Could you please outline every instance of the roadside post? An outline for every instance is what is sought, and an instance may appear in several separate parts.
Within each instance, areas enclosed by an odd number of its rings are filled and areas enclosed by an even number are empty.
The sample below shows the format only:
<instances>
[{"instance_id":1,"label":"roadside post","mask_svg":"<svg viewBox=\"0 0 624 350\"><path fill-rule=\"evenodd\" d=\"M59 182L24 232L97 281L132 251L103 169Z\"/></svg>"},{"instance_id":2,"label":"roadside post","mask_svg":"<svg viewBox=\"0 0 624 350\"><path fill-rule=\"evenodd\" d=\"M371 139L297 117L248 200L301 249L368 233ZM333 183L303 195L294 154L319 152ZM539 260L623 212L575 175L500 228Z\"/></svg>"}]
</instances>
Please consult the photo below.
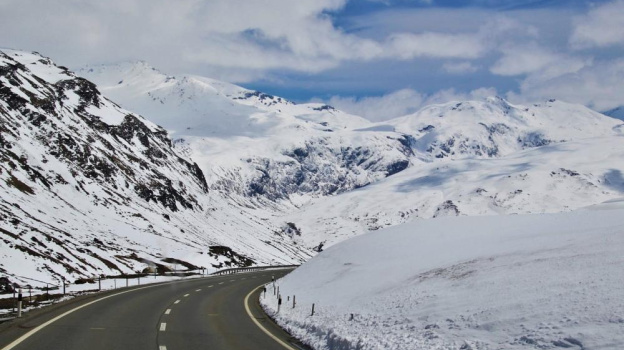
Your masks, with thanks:
<instances>
[{"instance_id":1,"label":"roadside post","mask_svg":"<svg viewBox=\"0 0 624 350\"><path fill-rule=\"evenodd\" d=\"M282 300L281 295L278 299L278 308L277 312L279 313L281 308Z\"/></svg>"},{"instance_id":2,"label":"roadside post","mask_svg":"<svg viewBox=\"0 0 624 350\"><path fill-rule=\"evenodd\" d=\"M22 290L20 287L18 295L18 308L17 317L20 318L22 313L22 305L23 301Z\"/></svg>"}]
</instances>

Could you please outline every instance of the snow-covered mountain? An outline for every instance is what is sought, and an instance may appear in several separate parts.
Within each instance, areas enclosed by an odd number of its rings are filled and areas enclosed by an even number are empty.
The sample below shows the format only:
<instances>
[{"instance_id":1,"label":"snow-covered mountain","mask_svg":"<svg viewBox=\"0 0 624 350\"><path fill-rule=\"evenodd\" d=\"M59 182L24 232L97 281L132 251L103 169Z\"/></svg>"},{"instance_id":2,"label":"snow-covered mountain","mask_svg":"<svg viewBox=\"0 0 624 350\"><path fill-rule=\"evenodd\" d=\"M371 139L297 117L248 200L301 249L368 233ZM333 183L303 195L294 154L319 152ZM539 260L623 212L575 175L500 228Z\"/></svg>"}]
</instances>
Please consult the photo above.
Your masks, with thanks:
<instances>
[{"instance_id":1,"label":"snow-covered mountain","mask_svg":"<svg viewBox=\"0 0 624 350\"><path fill-rule=\"evenodd\" d=\"M567 211L624 196L624 125L621 121L607 117L582 106L552 100L526 107L511 104L499 98L489 98L484 101L454 102L426 107L415 114L386 122L375 128L401 131L411 139L414 155L411 167L390 178L360 189L302 207L300 211L288 215L283 218L297 225L308 245L329 245L364 232L419 219L426 219L444 216L537 213L549 213Z\"/></svg>"},{"instance_id":2,"label":"snow-covered mountain","mask_svg":"<svg viewBox=\"0 0 624 350\"><path fill-rule=\"evenodd\" d=\"M317 250L363 232L418 219L455 215L509 214L565 211L623 196L624 148L622 123L581 106L552 100L529 106L514 105L495 97L480 101L462 101L430 106L412 115L376 124L321 104L295 104L284 99L198 76L167 76L143 62L87 67L78 74L96 82L97 86L38 55L5 50L0 63L0 148L3 160L0 170L2 259L0 269L29 275L82 276L133 272L151 264L164 268L167 262L182 261L197 266L305 261Z\"/></svg>"},{"instance_id":3,"label":"snow-covered mountain","mask_svg":"<svg viewBox=\"0 0 624 350\"><path fill-rule=\"evenodd\" d=\"M275 262L290 263L302 261L310 256L307 250L299 248L290 236L267 219L268 213L235 205L211 193L203 172L199 166L178 154L164 129L138 115L125 110L102 95L94 84L37 54L2 49L0 53L0 228L0 272L44 280L87 277L97 274L131 273L149 266L165 269L172 264L181 264L187 267L260 264Z\"/></svg>"},{"instance_id":4,"label":"snow-covered mountain","mask_svg":"<svg viewBox=\"0 0 624 350\"><path fill-rule=\"evenodd\" d=\"M350 115L323 104L295 104L282 98L202 77L192 76L171 76L161 73L143 61L113 65L88 67L80 70L79 74L97 83L104 93L125 107L145 115L172 133L176 147L199 164L206 175L210 188L222 192L240 202L256 206L281 206L306 202L309 198L340 193L369 184L405 169L412 154L408 139L403 134L391 131L365 130L373 124L363 118Z\"/></svg>"},{"instance_id":5,"label":"snow-covered mountain","mask_svg":"<svg viewBox=\"0 0 624 350\"><path fill-rule=\"evenodd\" d=\"M326 246L363 232L416 219L453 215L503 214L565 211L620 196L623 189L618 185L618 174L623 171L621 142L622 122L595 112L583 106L552 100L525 106L511 104L498 96L479 101L458 101L426 107L414 114L377 124L318 104L294 104L283 99L205 78L189 76L175 77L165 75L143 62L84 68L80 73L98 83L105 92L127 107L150 116L180 139L176 147L198 163L207 176L210 187L237 202L255 207L269 205L275 210L277 222L294 223L306 247Z\"/></svg>"},{"instance_id":6,"label":"snow-covered mountain","mask_svg":"<svg viewBox=\"0 0 624 350\"><path fill-rule=\"evenodd\" d=\"M499 97L491 97L481 101L453 102L425 107L416 113L387 122L394 130L409 135L413 138L414 151L424 160L429 161L433 158L450 158L454 159L467 158L499 157L523 150L562 142L612 134L614 126L621 124L619 121L613 120L582 106L554 100L528 106L514 105Z\"/></svg>"},{"instance_id":7,"label":"snow-covered mountain","mask_svg":"<svg viewBox=\"0 0 624 350\"><path fill-rule=\"evenodd\" d=\"M298 211L285 216L283 220L295 223L300 230L306 244L316 246L322 243L327 246L365 232L420 219L428 219L446 216L548 213L567 211L624 196L624 136L611 136L548 145L493 159L480 159L474 158L438 161L416 165L392 177L369 186L305 206Z\"/></svg>"}]
</instances>

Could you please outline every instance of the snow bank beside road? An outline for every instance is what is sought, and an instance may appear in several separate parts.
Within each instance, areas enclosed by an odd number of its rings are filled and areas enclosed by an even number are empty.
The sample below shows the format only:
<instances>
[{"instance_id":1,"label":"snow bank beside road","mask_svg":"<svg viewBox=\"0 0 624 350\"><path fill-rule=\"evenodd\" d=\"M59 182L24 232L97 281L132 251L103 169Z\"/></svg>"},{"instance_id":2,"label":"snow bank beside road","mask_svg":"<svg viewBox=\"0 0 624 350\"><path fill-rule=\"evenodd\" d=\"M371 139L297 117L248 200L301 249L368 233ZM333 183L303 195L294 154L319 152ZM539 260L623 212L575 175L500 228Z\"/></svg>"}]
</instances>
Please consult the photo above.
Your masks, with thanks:
<instances>
[{"instance_id":1,"label":"snow bank beside road","mask_svg":"<svg viewBox=\"0 0 624 350\"><path fill-rule=\"evenodd\" d=\"M561 214L444 218L414 222L362 235L331 247L278 282L284 303L275 320L294 335L318 349L462 349L624 349L624 202L612 202L607 205ZM273 314L277 305L270 289L262 303ZM285 300L296 294L297 308ZM316 315L310 316L312 303L316 303Z\"/></svg>"}]
</instances>

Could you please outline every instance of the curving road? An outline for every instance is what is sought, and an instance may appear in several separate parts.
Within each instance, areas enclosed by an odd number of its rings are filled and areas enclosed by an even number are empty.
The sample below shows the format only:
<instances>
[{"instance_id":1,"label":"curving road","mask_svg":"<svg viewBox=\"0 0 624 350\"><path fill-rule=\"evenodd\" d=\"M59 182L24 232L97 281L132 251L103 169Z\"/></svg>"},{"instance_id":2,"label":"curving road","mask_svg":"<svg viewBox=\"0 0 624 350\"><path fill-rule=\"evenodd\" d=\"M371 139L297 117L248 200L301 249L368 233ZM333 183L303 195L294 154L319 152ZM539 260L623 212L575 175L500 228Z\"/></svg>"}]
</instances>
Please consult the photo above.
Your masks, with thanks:
<instances>
[{"instance_id":1,"label":"curving road","mask_svg":"<svg viewBox=\"0 0 624 350\"><path fill-rule=\"evenodd\" d=\"M143 350L223 349L227 350L250 349L296 349L300 348L289 335L272 323L261 311L257 302L260 290L256 287L287 274L291 270L272 270L206 278L120 290L60 306L53 311L30 315L0 329L0 350L33 350L37 349L56 350Z\"/></svg>"}]
</instances>

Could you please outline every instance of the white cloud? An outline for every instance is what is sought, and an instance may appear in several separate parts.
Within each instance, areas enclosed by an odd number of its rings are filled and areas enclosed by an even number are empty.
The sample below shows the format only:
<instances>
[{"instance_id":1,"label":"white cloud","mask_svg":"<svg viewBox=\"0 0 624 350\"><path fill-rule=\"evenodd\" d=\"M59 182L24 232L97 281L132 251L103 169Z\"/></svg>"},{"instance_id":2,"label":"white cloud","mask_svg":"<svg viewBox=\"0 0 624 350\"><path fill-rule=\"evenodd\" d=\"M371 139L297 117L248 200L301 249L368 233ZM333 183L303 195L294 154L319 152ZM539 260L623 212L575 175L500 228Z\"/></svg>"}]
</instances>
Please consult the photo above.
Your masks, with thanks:
<instances>
[{"instance_id":1,"label":"white cloud","mask_svg":"<svg viewBox=\"0 0 624 350\"><path fill-rule=\"evenodd\" d=\"M553 52L534 43L526 45L508 45L501 50L503 55L489 70L494 74L506 76L528 75L527 79L536 80L548 80L565 74L577 72L584 67L592 64L592 59L575 57L560 53Z\"/></svg>"},{"instance_id":2,"label":"white cloud","mask_svg":"<svg viewBox=\"0 0 624 350\"><path fill-rule=\"evenodd\" d=\"M362 98L333 96L327 103L339 109L353 114L358 115L373 121L379 121L386 120L412 113L421 108L426 97L422 94L412 89L403 89L381 96L375 96Z\"/></svg>"},{"instance_id":3,"label":"white cloud","mask_svg":"<svg viewBox=\"0 0 624 350\"><path fill-rule=\"evenodd\" d=\"M596 62L592 65L587 65L578 71L560 75L550 79L539 79L531 76L522 82L520 94L512 93L508 94L509 99L518 102L529 102L549 98L555 98L570 102L583 104L599 111L607 110L624 105L624 68L624 58L612 61Z\"/></svg>"},{"instance_id":4,"label":"white cloud","mask_svg":"<svg viewBox=\"0 0 624 350\"><path fill-rule=\"evenodd\" d=\"M387 44L388 50L386 55L392 57L398 57L402 59L410 59L423 56L434 57L461 58L477 58L483 55L486 50L486 46L476 34L459 34L425 33L417 34L407 33L392 34L387 40Z\"/></svg>"},{"instance_id":5,"label":"white cloud","mask_svg":"<svg viewBox=\"0 0 624 350\"><path fill-rule=\"evenodd\" d=\"M525 74L534 72L540 70L558 60L558 55L539 48L531 47L533 48L526 47L510 46L510 47L503 49L503 56L491 67L490 71L495 74L509 76Z\"/></svg>"},{"instance_id":6,"label":"white cloud","mask_svg":"<svg viewBox=\"0 0 624 350\"><path fill-rule=\"evenodd\" d=\"M0 41L3 46L40 51L70 66L133 59L145 59L167 71L190 70L198 66L223 68L226 72L237 68L248 71L251 76L259 76L250 71L266 71L280 69L314 73L333 68L349 61L392 60L410 60L420 57L432 57L473 59L483 56L489 48L489 36L478 30L472 32L452 33L432 31L399 31L374 39L347 32L334 25L330 14L343 8L348 0L273 0L269 1L237 0L178 0L174 2L165 0L113 0L105 1L71 0L46 1L30 0L5 0L0 3L0 21L4 30L0 30Z\"/></svg>"},{"instance_id":7,"label":"white cloud","mask_svg":"<svg viewBox=\"0 0 624 350\"><path fill-rule=\"evenodd\" d=\"M577 18L573 32L570 39L570 43L574 48L581 49L596 47L605 47L613 45L620 45L624 44L624 0L619 0L596 7L584 16Z\"/></svg>"},{"instance_id":8,"label":"white cloud","mask_svg":"<svg viewBox=\"0 0 624 350\"><path fill-rule=\"evenodd\" d=\"M456 86L459 80L463 86L477 86L482 81L498 86L517 86L519 97L524 99L554 97L601 107L623 104L619 64L624 42L624 0L619 0L596 6L580 17L580 7L559 6L503 11L479 7L454 8L430 6L411 9L389 6L384 10L359 16L349 15L340 18L340 26L335 24L337 16L349 0L210 0L114 0L102 1L80 0L1 0L0 5L0 45L17 49L36 50L66 66L77 67L89 63L108 63L142 58L170 74L185 73L201 74L234 82L273 82L283 90L291 84L300 91L318 89L320 94L330 91L395 91L383 96L357 99L334 97L332 103L374 119L393 117L411 112L427 103L475 97L476 91L463 94L444 87ZM417 90L400 88L415 85Z\"/></svg>"},{"instance_id":9,"label":"white cloud","mask_svg":"<svg viewBox=\"0 0 624 350\"><path fill-rule=\"evenodd\" d=\"M443 64L442 69L446 72L450 74L465 74L472 73L476 72L479 68L470 62L465 61L463 62L447 62Z\"/></svg>"},{"instance_id":10,"label":"white cloud","mask_svg":"<svg viewBox=\"0 0 624 350\"><path fill-rule=\"evenodd\" d=\"M329 99L327 103L337 108L352 114L358 115L373 121L383 121L403 116L414 113L423 107L431 104L444 103L451 101L480 100L490 96L498 95L496 89L492 88L481 88L466 93L458 92L453 89L449 89L441 90L433 94L424 94L412 89L403 89L392 92L382 96L374 96L361 98L334 96Z\"/></svg>"}]
</instances>

